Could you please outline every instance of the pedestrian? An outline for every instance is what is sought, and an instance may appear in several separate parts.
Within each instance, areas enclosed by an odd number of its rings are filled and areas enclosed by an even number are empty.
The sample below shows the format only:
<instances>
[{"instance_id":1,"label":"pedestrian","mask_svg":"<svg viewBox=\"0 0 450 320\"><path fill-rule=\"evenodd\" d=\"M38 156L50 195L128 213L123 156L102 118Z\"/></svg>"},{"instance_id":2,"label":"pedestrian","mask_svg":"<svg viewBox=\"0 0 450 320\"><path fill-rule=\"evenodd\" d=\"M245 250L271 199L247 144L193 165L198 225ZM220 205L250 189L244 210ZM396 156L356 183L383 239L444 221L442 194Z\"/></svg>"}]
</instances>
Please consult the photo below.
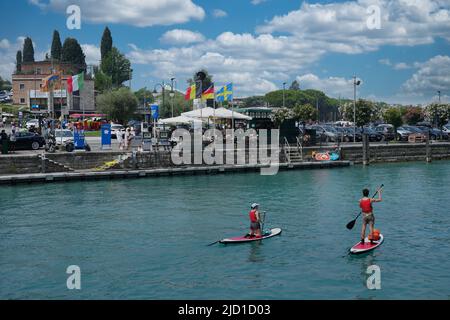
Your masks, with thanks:
<instances>
[{"instance_id":1,"label":"pedestrian","mask_svg":"<svg viewBox=\"0 0 450 320\"><path fill-rule=\"evenodd\" d=\"M127 128L125 135L125 149L128 150L130 149L132 137L131 130L130 128Z\"/></svg>"},{"instance_id":2,"label":"pedestrian","mask_svg":"<svg viewBox=\"0 0 450 320\"><path fill-rule=\"evenodd\" d=\"M5 130L2 130L0 135L1 143L1 153L4 154L8 154L8 135L7 135Z\"/></svg>"},{"instance_id":3,"label":"pedestrian","mask_svg":"<svg viewBox=\"0 0 450 320\"><path fill-rule=\"evenodd\" d=\"M15 147L17 139L15 127L13 128L15 129L13 129L9 139L10 139L10 145L9 150L13 153L15 153Z\"/></svg>"},{"instance_id":4,"label":"pedestrian","mask_svg":"<svg viewBox=\"0 0 450 320\"><path fill-rule=\"evenodd\" d=\"M124 134L122 130L118 130L117 134L117 138L116 136L119 146L119 150L121 150L121 152L124 148Z\"/></svg>"}]
</instances>

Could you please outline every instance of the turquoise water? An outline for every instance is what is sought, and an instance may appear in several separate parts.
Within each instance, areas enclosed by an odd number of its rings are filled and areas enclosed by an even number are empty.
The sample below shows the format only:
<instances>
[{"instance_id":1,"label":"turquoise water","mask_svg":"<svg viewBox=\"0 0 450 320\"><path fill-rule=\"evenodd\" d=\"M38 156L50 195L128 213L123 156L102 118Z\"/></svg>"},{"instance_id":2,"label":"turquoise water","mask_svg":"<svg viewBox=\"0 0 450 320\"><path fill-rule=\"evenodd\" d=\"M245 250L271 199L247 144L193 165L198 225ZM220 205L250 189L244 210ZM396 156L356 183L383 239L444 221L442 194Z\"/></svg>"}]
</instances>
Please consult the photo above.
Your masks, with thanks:
<instances>
[{"instance_id":1,"label":"turquoise water","mask_svg":"<svg viewBox=\"0 0 450 320\"><path fill-rule=\"evenodd\" d=\"M358 299L450 299L450 221L449 198L450 162L435 162L431 164L419 163L375 165L365 168L358 166L342 169L282 172L273 178L250 174L180 177L149 179L0 187L0 299ZM352 232L344 227L357 213L360 190L367 186L374 188L381 183L385 184L384 202L375 206L377 225L385 236L385 243L374 252L361 256L348 256L347 251L359 238L360 221ZM253 202L259 202L268 213L268 226L283 228L283 235L263 242L233 246L206 245L223 237L245 234L248 226L247 218L248 206ZM66 286L68 265L78 265L81 269L81 291L69 291ZM381 290L368 290L366 286L366 268L377 264L381 269Z\"/></svg>"}]
</instances>

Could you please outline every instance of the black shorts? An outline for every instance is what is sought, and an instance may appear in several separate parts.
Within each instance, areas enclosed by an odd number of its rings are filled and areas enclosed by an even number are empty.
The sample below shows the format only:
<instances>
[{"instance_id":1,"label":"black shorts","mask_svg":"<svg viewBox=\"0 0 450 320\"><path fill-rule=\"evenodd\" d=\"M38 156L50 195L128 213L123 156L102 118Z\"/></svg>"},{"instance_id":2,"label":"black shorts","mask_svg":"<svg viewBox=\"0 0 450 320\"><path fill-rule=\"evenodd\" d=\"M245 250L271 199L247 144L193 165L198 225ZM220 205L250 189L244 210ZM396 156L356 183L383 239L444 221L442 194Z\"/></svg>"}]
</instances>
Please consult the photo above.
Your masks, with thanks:
<instances>
[{"instance_id":1,"label":"black shorts","mask_svg":"<svg viewBox=\"0 0 450 320\"><path fill-rule=\"evenodd\" d=\"M261 228L261 226L259 222L251 222L250 229L250 230L255 231L260 230Z\"/></svg>"}]
</instances>

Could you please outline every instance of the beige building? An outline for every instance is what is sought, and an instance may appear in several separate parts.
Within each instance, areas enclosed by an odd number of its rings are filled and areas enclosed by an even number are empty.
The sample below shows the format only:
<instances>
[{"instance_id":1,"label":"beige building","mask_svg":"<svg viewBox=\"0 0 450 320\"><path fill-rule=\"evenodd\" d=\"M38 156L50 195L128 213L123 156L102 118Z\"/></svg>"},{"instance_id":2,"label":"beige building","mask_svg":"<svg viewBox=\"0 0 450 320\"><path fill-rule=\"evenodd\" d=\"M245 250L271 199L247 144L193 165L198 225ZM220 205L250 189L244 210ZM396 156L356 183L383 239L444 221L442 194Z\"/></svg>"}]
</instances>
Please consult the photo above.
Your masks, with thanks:
<instances>
[{"instance_id":1,"label":"beige building","mask_svg":"<svg viewBox=\"0 0 450 320\"><path fill-rule=\"evenodd\" d=\"M21 67L21 71L12 75L13 94L13 103L16 105L26 105L31 112L40 113L55 113L55 117L59 117L62 113L66 115L73 113L78 113L83 111L91 113L96 111L94 81L90 75L85 76L85 82L84 89L80 91L80 96L69 94L67 91L67 79L73 74L75 70L71 64L63 63L53 63L50 61L40 61L31 63L23 63ZM52 74L53 70L62 74L61 80L56 80L53 92L44 92L42 89L44 79Z\"/></svg>"}]
</instances>

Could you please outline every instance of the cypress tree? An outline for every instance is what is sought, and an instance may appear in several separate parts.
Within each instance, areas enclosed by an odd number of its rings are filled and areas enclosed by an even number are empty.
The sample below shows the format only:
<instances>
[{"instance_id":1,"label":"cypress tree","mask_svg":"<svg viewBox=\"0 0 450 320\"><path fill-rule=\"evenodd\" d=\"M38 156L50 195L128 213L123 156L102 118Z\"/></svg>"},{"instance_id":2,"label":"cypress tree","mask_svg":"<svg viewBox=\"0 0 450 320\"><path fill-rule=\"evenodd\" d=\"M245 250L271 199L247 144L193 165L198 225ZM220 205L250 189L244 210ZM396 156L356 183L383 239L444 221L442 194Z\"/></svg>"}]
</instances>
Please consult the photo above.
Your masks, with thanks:
<instances>
[{"instance_id":1,"label":"cypress tree","mask_svg":"<svg viewBox=\"0 0 450 320\"><path fill-rule=\"evenodd\" d=\"M35 61L34 54L34 49L33 44L31 38L27 37L24 42L23 51L23 62L33 62Z\"/></svg>"},{"instance_id":2,"label":"cypress tree","mask_svg":"<svg viewBox=\"0 0 450 320\"><path fill-rule=\"evenodd\" d=\"M113 41L111 33L108 27L106 27L103 33L103 35L101 41L101 58L103 61L110 52L111 52L113 45Z\"/></svg>"},{"instance_id":3,"label":"cypress tree","mask_svg":"<svg viewBox=\"0 0 450 320\"><path fill-rule=\"evenodd\" d=\"M53 38L51 50L51 58L57 60L61 60L62 46L59 32L56 29L53 34Z\"/></svg>"},{"instance_id":4,"label":"cypress tree","mask_svg":"<svg viewBox=\"0 0 450 320\"><path fill-rule=\"evenodd\" d=\"M80 45L76 39L72 38L67 38L64 43L62 48L61 59L62 62L70 63L74 65L76 69L73 72L78 73L86 70L86 66L85 55Z\"/></svg>"},{"instance_id":5,"label":"cypress tree","mask_svg":"<svg viewBox=\"0 0 450 320\"><path fill-rule=\"evenodd\" d=\"M22 58L22 51L19 50L16 55L16 72L19 73L21 72Z\"/></svg>"}]
</instances>

